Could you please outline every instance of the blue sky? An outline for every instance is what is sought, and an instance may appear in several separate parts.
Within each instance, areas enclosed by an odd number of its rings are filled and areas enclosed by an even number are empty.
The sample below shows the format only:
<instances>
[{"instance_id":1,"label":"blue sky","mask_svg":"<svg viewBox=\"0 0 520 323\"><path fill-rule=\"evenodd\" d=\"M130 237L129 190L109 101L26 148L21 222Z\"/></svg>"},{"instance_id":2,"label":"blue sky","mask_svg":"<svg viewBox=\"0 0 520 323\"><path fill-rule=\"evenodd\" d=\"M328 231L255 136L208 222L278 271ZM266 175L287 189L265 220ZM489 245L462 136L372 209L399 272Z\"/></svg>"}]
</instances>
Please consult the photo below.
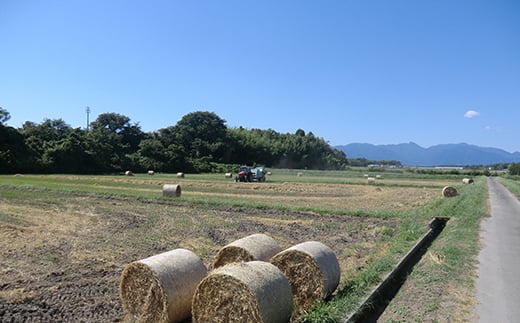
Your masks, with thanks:
<instances>
[{"instance_id":1,"label":"blue sky","mask_svg":"<svg viewBox=\"0 0 520 323\"><path fill-rule=\"evenodd\" d=\"M20 128L25 121L41 122L46 118L61 118L74 127L86 127L86 105L91 109L91 122L99 113L114 112L128 116L146 132L174 125L186 114L193 111L212 111L225 120L228 127L260 128L293 133L299 128L325 139L332 145L360 142L378 144L393 144L412 141L424 147L438 144L462 142L520 152L520 1L510 1L356 1L352 0L332 1L146 1L118 0L34 1L0 0L0 106L12 114L8 124Z\"/></svg>"}]
</instances>

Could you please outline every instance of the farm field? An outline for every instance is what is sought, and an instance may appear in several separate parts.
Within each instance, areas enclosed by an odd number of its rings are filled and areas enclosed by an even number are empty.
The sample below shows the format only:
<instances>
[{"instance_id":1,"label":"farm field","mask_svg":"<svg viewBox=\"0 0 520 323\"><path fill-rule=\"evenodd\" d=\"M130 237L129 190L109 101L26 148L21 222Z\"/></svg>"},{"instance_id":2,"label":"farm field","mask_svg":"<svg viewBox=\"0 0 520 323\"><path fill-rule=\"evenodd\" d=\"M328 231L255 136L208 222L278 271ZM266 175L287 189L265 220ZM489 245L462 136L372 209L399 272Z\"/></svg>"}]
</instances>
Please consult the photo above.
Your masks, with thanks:
<instances>
[{"instance_id":1,"label":"farm field","mask_svg":"<svg viewBox=\"0 0 520 323\"><path fill-rule=\"evenodd\" d=\"M485 213L485 179L477 179L475 185L462 186L459 176L434 176L385 173L383 179L369 186L362 172L303 171L303 177L291 170L273 170L273 175L264 183L236 183L220 174L187 174L184 179L168 174L126 176L0 175L0 314L3 322L34 321L116 322L126 320L119 297L119 281L124 265L177 247L194 251L208 267L219 248L235 240L254 233L265 233L273 237L283 249L308 240L319 240L333 249L339 260L342 275L337 294L328 302L321 304L313 312L293 319L304 322L336 322L354 310L364 296L392 267L426 230L432 216L451 216L449 224L428 255L433 260L419 267L432 282L427 291L414 288L397 303L391 304L387 321L411 318L442 318L446 313L443 304L447 304L454 316L467 314L467 298L471 289L454 261L466 261L471 269L478 247L478 221ZM179 183L183 189L181 198L163 198L161 190L164 183ZM440 192L444 185L454 185L460 192L459 196L449 199L442 198ZM419 299L419 310L408 309L412 299ZM443 290L457 290L457 293L441 296ZM439 299L429 299L433 293ZM454 237L465 238L462 242Z\"/></svg>"}]
</instances>

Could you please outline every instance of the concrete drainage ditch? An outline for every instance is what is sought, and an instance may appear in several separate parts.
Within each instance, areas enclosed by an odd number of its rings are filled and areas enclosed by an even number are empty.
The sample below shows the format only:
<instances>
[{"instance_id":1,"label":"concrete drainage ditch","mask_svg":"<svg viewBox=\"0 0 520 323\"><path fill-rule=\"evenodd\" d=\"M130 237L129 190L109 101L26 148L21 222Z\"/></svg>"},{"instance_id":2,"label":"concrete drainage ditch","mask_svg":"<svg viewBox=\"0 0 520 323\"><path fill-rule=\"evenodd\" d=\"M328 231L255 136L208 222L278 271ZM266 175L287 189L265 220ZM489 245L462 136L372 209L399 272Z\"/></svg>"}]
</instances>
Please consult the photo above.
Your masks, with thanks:
<instances>
[{"instance_id":1,"label":"concrete drainage ditch","mask_svg":"<svg viewBox=\"0 0 520 323\"><path fill-rule=\"evenodd\" d=\"M345 323L366 322L376 322L387 306L397 293L405 281L408 275L412 272L413 268L419 261L439 234L441 233L449 219L448 217L434 217L429 224L429 231L422 236L422 237L399 262L396 266L368 296L362 303L358 309L345 321Z\"/></svg>"}]
</instances>

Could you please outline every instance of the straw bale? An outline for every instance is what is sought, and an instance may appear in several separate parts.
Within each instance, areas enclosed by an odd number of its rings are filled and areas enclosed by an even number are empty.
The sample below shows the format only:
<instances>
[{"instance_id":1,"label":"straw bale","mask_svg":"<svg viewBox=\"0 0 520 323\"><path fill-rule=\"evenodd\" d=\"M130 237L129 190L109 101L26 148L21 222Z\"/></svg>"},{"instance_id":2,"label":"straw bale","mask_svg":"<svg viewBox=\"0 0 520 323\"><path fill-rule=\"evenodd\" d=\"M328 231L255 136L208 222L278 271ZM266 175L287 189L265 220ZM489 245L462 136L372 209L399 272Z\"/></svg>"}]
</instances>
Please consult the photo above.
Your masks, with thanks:
<instances>
[{"instance_id":1,"label":"straw bale","mask_svg":"<svg viewBox=\"0 0 520 323\"><path fill-rule=\"evenodd\" d=\"M232 173L231 172L227 172L226 174L225 172L225 178L232 178Z\"/></svg>"},{"instance_id":2,"label":"straw bale","mask_svg":"<svg viewBox=\"0 0 520 323\"><path fill-rule=\"evenodd\" d=\"M234 262L258 260L267 261L273 256L282 250L276 241L272 238L264 234L255 234L239 239L225 246L215 255L212 267L215 268Z\"/></svg>"},{"instance_id":3,"label":"straw bale","mask_svg":"<svg viewBox=\"0 0 520 323\"><path fill-rule=\"evenodd\" d=\"M285 275L291 284L295 303L298 312L304 312L310 309L320 300L329 297L336 289L339 283L341 273L338 261L333 251L328 247L320 242L314 241L308 241L291 247L279 253L272 258L270 262L279 268Z\"/></svg>"},{"instance_id":4,"label":"straw bale","mask_svg":"<svg viewBox=\"0 0 520 323\"><path fill-rule=\"evenodd\" d=\"M180 197L182 193L182 190L180 185L174 184L164 184L163 187L163 196L168 197Z\"/></svg>"},{"instance_id":5,"label":"straw bale","mask_svg":"<svg viewBox=\"0 0 520 323\"><path fill-rule=\"evenodd\" d=\"M193 322L235 322L239 323L246 322L288 322L292 313L293 299L289 282L280 270L272 264L261 261L252 261L229 264L214 270L199 284L194 295L192 304Z\"/></svg>"},{"instance_id":6,"label":"straw bale","mask_svg":"<svg viewBox=\"0 0 520 323\"><path fill-rule=\"evenodd\" d=\"M186 175L182 172L178 172L177 174L177 178L184 178L185 176Z\"/></svg>"},{"instance_id":7,"label":"straw bale","mask_svg":"<svg viewBox=\"0 0 520 323\"><path fill-rule=\"evenodd\" d=\"M152 170L148 170L148 175L154 175L154 171Z\"/></svg>"},{"instance_id":8,"label":"straw bale","mask_svg":"<svg viewBox=\"0 0 520 323\"><path fill-rule=\"evenodd\" d=\"M442 195L445 197L452 197L457 196L457 190L453 187L449 186L445 186L442 190Z\"/></svg>"},{"instance_id":9,"label":"straw bale","mask_svg":"<svg viewBox=\"0 0 520 323\"><path fill-rule=\"evenodd\" d=\"M127 170L126 172L125 170L125 175L128 176L134 176L132 171L131 170Z\"/></svg>"},{"instance_id":10,"label":"straw bale","mask_svg":"<svg viewBox=\"0 0 520 323\"><path fill-rule=\"evenodd\" d=\"M128 320L134 322L179 322L189 317L191 313L191 301L197 286L207 274L207 270L199 257L190 251L183 249L176 249L131 263L125 266L121 277L120 294L123 306L128 314Z\"/></svg>"},{"instance_id":11,"label":"straw bale","mask_svg":"<svg viewBox=\"0 0 520 323\"><path fill-rule=\"evenodd\" d=\"M470 184L474 183L474 180L470 178L465 178L462 180L463 184Z\"/></svg>"}]
</instances>

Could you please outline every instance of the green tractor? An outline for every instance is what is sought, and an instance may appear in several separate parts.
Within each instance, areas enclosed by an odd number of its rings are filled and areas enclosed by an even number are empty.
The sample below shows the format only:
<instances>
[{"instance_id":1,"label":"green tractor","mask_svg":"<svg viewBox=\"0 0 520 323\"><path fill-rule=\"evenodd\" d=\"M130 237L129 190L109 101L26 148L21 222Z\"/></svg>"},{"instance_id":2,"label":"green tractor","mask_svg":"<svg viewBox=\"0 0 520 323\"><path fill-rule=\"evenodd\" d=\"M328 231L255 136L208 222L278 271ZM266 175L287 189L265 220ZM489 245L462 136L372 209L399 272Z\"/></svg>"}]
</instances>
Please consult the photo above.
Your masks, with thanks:
<instances>
[{"instance_id":1,"label":"green tractor","mask_svg":"<svg viewBox=\"0 0 520 323\"><path fill-rule=\"evenodd\" d=\"M267 170L263 167L258 167L254 168L247 166L241 166L239 170L238 174L235 178L235 182L265 182L266 178Z\"/></svg>"}]
</instances>

